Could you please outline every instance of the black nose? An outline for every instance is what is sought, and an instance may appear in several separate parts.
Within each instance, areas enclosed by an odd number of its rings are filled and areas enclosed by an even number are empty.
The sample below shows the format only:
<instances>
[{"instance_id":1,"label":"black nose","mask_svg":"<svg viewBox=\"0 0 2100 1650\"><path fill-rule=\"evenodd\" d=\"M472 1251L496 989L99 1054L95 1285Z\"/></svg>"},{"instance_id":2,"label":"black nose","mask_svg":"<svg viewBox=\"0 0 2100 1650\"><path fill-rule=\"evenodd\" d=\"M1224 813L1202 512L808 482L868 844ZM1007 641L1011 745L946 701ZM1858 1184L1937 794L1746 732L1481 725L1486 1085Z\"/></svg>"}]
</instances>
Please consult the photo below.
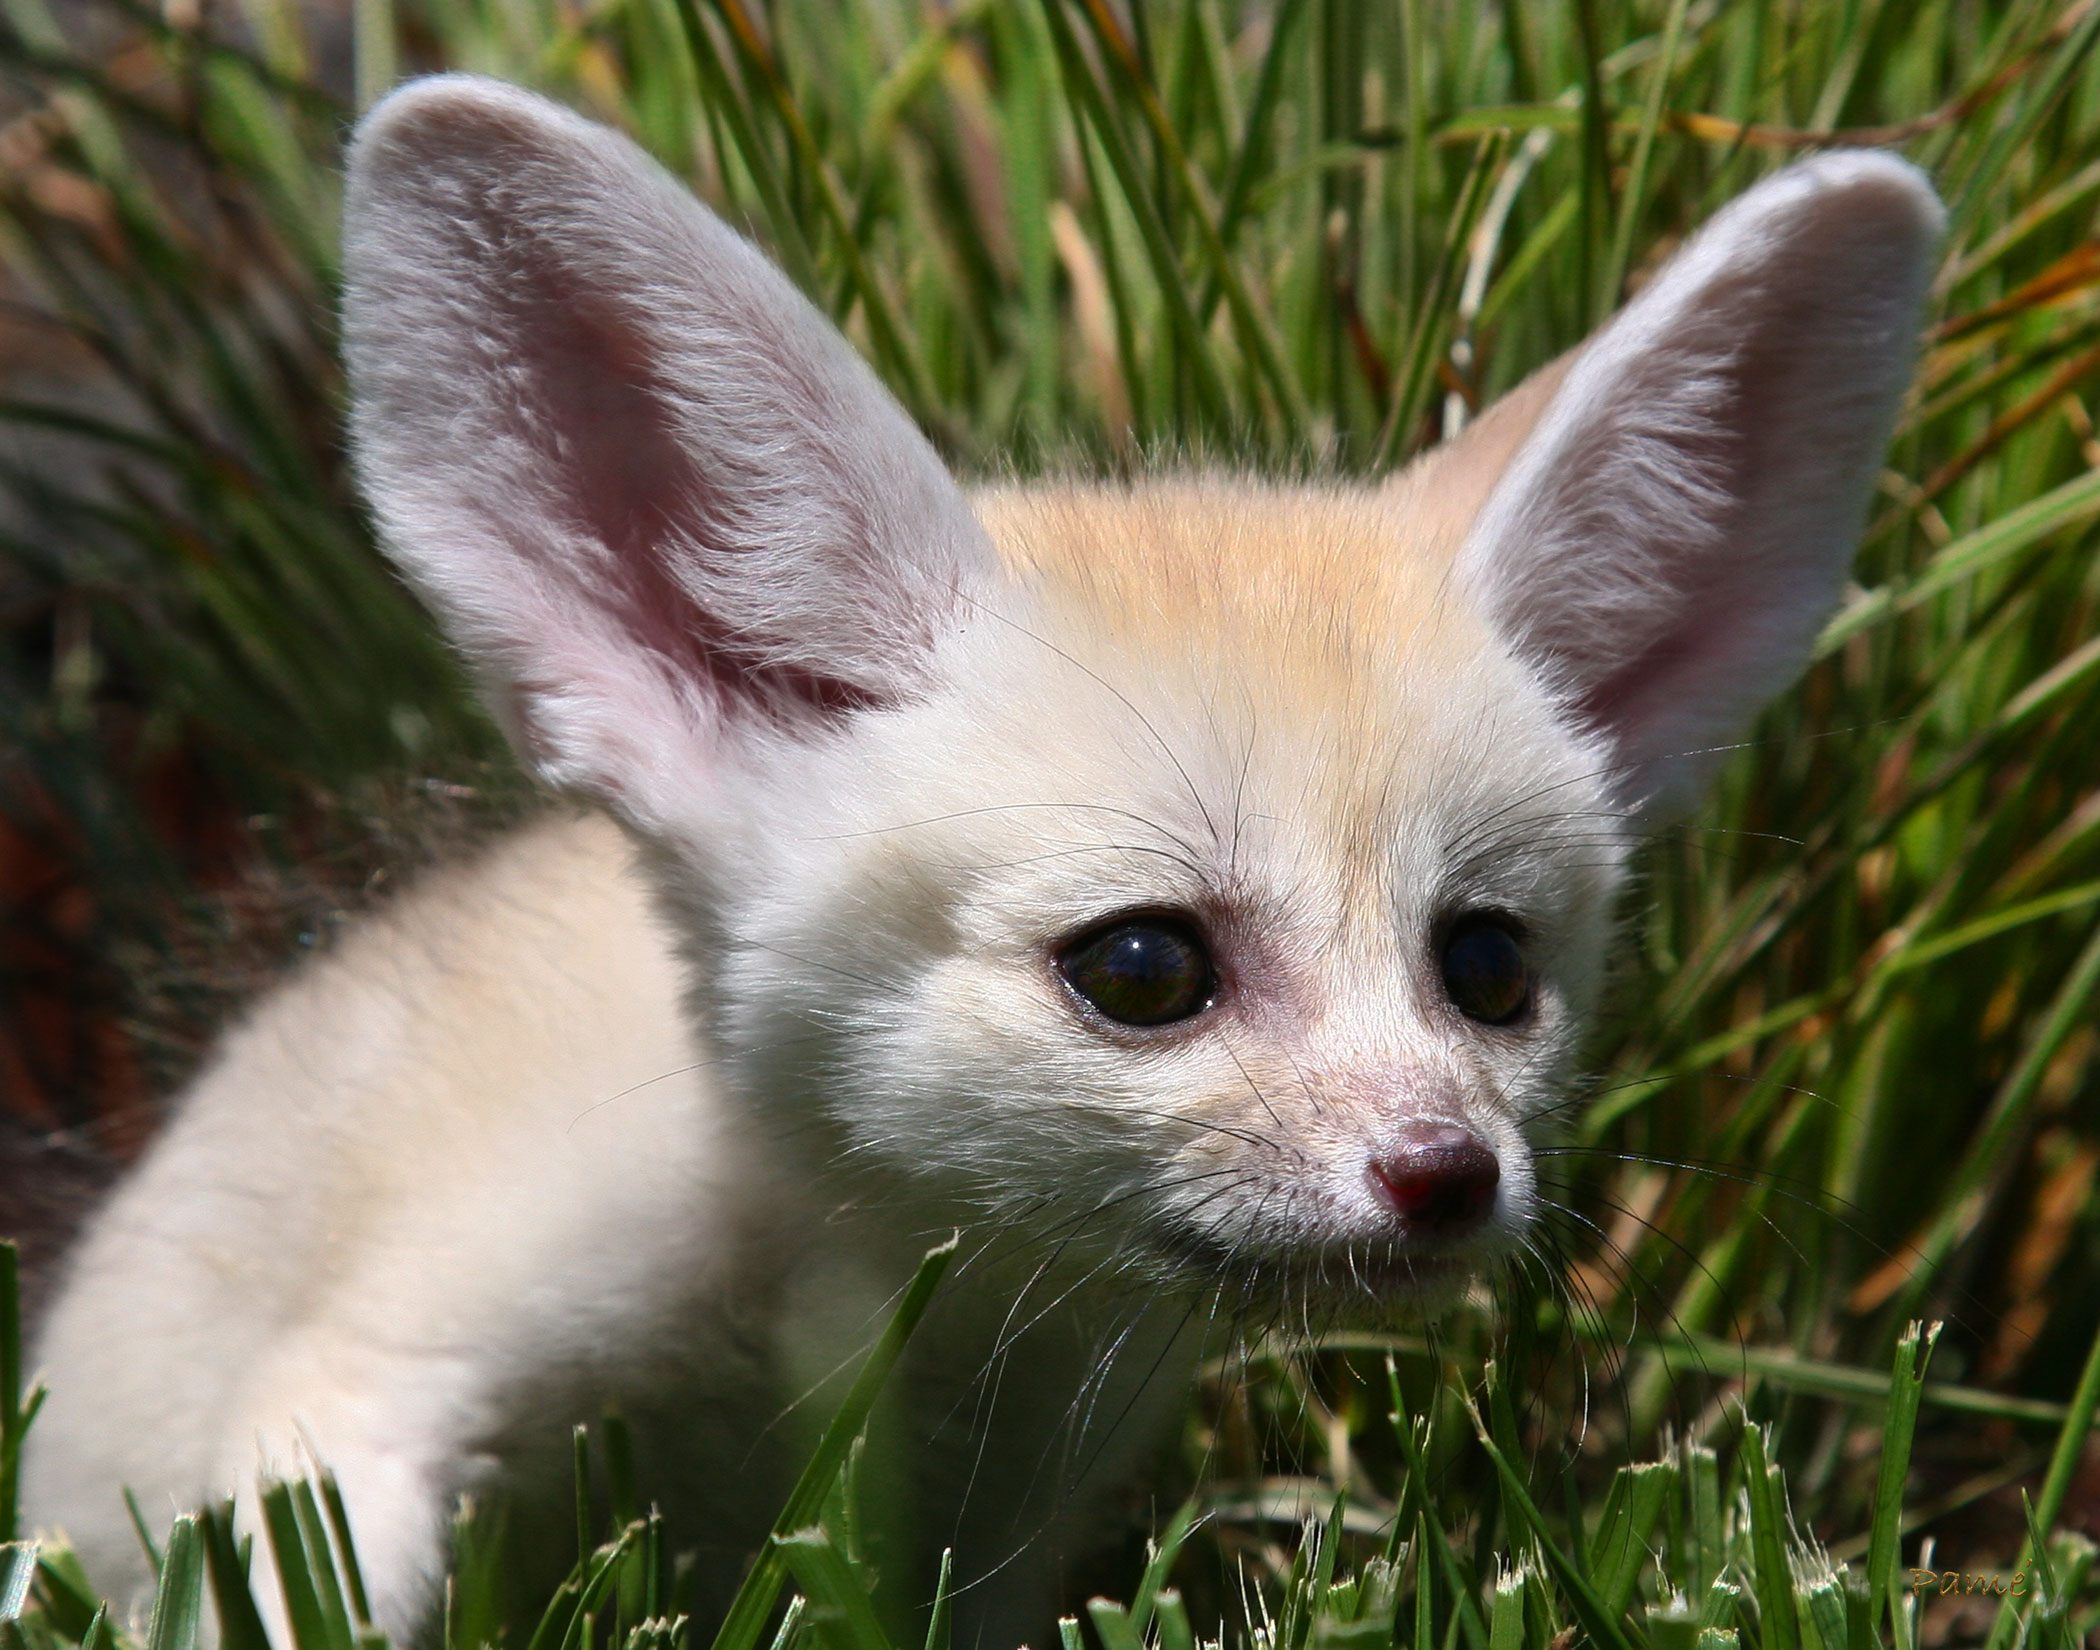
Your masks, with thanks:
<instances>
[{"instance_id":1,"label":"black nose","mask_svg":"<svg viewBox=\"0 0 2100 1650\"><path fill-rule=\"evenodd\" d=\"M1391 1149L1369 1165L1373 1185L1410 1229L1448 1234L1477 1221L1492 1207L1500 1177L1499 1160L1489 1145L1470 1129L1457 1123L1424 1121L1403 1124Z\"/></svg>"}]
</instances>

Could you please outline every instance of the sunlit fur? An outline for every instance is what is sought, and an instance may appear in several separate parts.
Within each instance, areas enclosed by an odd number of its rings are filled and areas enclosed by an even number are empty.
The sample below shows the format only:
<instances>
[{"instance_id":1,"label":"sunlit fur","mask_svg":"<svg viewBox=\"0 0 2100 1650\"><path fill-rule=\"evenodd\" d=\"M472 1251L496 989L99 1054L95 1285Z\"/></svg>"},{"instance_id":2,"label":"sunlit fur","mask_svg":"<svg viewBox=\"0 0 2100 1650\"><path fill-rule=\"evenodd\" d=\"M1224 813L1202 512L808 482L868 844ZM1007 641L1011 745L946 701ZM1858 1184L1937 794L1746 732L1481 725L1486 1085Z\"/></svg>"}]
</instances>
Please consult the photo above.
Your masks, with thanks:
<instances>
[{"instance_id":1,"label":"sunlit fur","mask_svg":"<svg viewBox=\"0 0 2100 1650\"><path fill-rule=\"evenodd\" d=\"M1432 1114L1470 1121L1502 1151L1505 1188L1491 1245L1525 1223L1529 1193L1521 1120L1556 1094L1595 977L1627 820L1610 802L1599 749L1563 729L1544 696L1451 587L1447 538L1413 536L1404 496L1367 488L1276 488L1220 477L1127 488L1048 487L991 494L979 507L1014 584L956 631L935 694L778 767L743 829L710 835L706 855L735 842L734 885L764 891L727 917L724 958L707 993L725 1044L785 1048L749 1078L755 1091L793 1094L799 1065L827 1060L845 1136L997 1205L1053 1194L1082 1203L1158 1186L1119 1219L1153 1260L1232 1255L1248 1263L1387 1252L1393 1225L1366 1172L1401 1120ZM1204 919L1226 981L1219 1007L1182 1027L1118 1035L1085 1028L1049 962L1058 941L1122 910L1187 909ZM1443 998L1435 947L1445 921L1476 908L1506 911L1525 922L1542 990L1522 1032L1475 1027ZM987 1106L986 1127L957 1128L958 1106ZM1367 1310L1389 1306L1390 1290L1365 1286Z\"/></svg>"},{"instance_id":2,"label":"sunlit fur","mask_svg":"<svg viewBox=\"0 0 2100 1650\"><path fill-rule=\"evenodd\" d=\"M703 1537L703 1596L717 1605L770 1519L834 1374L928 1242L961 1225L968 1255L896 1386L886 1501L916 1533L886 1573L910 1594L941 1544L959 1541L964 1641L1043 1640L1064 1540L1158 1438L1202 1332L1314 1312L1380 1321L1449 1304L1524 1245L1536 1213L1533 1125L1559 1108L1604 966L1613 899L1635 838L1800 663L1841 576L1903 382L1939 210L1915 171L1876 155L1808 162L1732 206L1596 340L1390 483L1271 483L1232 473L962 490L837 333L765 261L622 139L508 87L444 78L397 93L362 125L350 162L346 324L359 468L389 550L464 651L527 765L598 812L556 814L404 896L251 1010L83 1243L35 1353L53 1388L26 1462L29 1519L70 1532L100 1585L136 1599L146 1580L118 1490L129 1483L150 1520L300 1466L315 1452L339 1472L380 1622L405 1635L431 1623L457 1498L509 1490L558 1508L571 1422L619 1406L675 1536ZM1112 1026L1079 1004L1052 966L1060 943L1118 913L1164 908L1202 928L1222 984L1208 1012L1149 1032ZM1406 1229L1369 1171L1410 1119L1468 1123L1501 1159L1491 1215L1457 1239ZM1484 910L1515 926L1535 985L1530 1011L1501 1028L1467 1021L1442 991L1437 944L1449 921Z\"/></svg>"}]
</instances>

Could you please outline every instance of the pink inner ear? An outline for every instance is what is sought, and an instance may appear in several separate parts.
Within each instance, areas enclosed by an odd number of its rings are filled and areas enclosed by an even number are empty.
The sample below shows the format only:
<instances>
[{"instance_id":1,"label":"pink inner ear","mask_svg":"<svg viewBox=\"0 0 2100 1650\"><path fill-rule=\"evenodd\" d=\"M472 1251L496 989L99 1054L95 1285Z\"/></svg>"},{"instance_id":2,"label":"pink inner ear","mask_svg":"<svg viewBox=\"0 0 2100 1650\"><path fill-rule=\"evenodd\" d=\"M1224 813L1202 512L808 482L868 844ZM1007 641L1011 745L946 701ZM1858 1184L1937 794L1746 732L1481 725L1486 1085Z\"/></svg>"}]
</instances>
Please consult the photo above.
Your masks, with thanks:
<instances>
[{"instance_id":1,"label":"pink inner ear","mask_svg":"<svg viewBox=\"0 0 2100 1650\"><path fill-rule=\"evenodd\" d=\"M719 756L765 754L745 733L821 726L856 708L890 703L924 686L973 586L994 568L978 522L931 447L834 327L764 259L628 140L515 89L448 77L398 91L364 121L351 154L345 237L345 331L360 474L393 557L438 612L541 777L615 807L646 830L664 830L709 793Z\"/></svg>"},{"instance_id":2,"label":"pink inner ear","mask_svg":"<svg viewBox=\"0 0 2100 1650\"><path fill-rule=\"evenodd\" d=\"M709 473L679 433L680 400L695 393L661 381L644 335L610 302L542 266L516 267L499 300L508 313L483 336L503 341L491 366L515 388L508 405L509 435L534 457L544 495L567 528L563 547L589 546L586 563L547 568L571 600L597 608L625 644L648 654L665 677L685 694L700 693L721 717L830 717L880 702L867 687L777 657L782 638L735 632L704 605L707 583L730 577L729 559L761 555L749 526L737 530L734 500L778 483L774 477ZM829 491L831 511L857 522L843 478L812 478L812 491ZM713 461L718 473L734 462L720 453Z\"/></svg>"},{"instance_id":3,"label":"pink inner ear","mask_svg":"<svg viewBox=\"0 0 2100 1650\"><path fill-rule=\"evenodd\" d=\"M1681 714L1687 704L1711 693L1713 678L1728 678L1755 656L1766 640L1753 620L1760 578L1776 574L1750 554L1680 553L1683 547L1666 545L1648 557L1648 577L1636 580L1613 624L1619 635L1610 639L1624 662L1580 692L1579 715L1588 727L1667 759L1673 753L1659 745L1651 730ZM1699 534L1715 543L1739 542L1747 470L1757 441L1741 432L1742 373L1728 372L1712 426L1674 442L1686 474L1697 476L1710 501Z\"/></svg>"},{"instance_id":4,"label":"pink inner ear","mask_svg":"<svg viewBox=\"0 0 2100 1650\"><path fill-rule=\"evenodd\" d=\"M1655 813L1687 804L1716 752L1741 735L1757 708L1801 669L1843 583L1908 373L1941 213L1923 177L1893 157L1843 153L1804 162L1757 187L1702 230L1573 361L1475 526L1463 555L1467 576L1504 633L1616 754L1627 790Z\"/></svg>"}]
</instances>

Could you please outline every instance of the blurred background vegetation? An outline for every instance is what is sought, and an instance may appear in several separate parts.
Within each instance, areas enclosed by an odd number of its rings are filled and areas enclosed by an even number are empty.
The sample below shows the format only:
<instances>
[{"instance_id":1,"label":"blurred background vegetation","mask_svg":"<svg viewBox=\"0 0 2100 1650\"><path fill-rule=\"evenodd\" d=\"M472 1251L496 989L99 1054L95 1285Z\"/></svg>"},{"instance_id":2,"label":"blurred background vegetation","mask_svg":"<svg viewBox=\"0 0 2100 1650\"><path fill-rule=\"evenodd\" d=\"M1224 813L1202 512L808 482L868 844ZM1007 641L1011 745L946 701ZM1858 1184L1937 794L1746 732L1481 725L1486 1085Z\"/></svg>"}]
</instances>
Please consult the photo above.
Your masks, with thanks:
<instances>
[{"instance_id":1,"label":"blurred background vegetation","mask_svg":"<svg viewBox=\"0 0 2100 1650\"><path fill-rule=\"evenodd\" d=\"M1742 1410L1776 1423L1795 1529L1857 1559L1864 1554L1895 1341L1911 1318L1945 1317L1910 1469L1911 1529L1964 1569L2013 1564L2028 1534L2020 1493L2041 1497L2040 1525L2100 1530L2100 1455L2083 1444L2100 1311L2100 473L2092 410L2100 345L2100 5L2042 0L1272 0L164 0L0 0L0 1129L0 1219L47 1256L66 1209L146 1138L160 1096L229 1004L376 890L526 804L424 617L379 563L345 475L333 333L339 145L356 110L405 73L458 66L529 82L629 131L766 246L837 319L963 469L1138 465L1195 453L1293 469L1370 473L1407 459L1588 331L1712 208L1792 156L1834 143L1896 146L1936 176L1953 210L1916 392L1890 458L1851 592L1804 687L1766 720L1706 811L1649 855L1619 1009L1595 1052L1596 1098L1545 1170L1561 1286L1505 1314L1500 1353L1531 1401L1511 1422L1547 1500L1579 1511L1664 1432L1731 1438ZM1288 1572L1299 1513L1345 1484L1366 1528L1408 1512L1380 1355L1391 1351L1413 1392L1478 1355L1457 1340L1335 1348L1215 1382L1191 1423L1189 1454L1217 1461L1205 1543L1262 1574ZM1493 1464L1456 1420L1462 1378L1448 1383L1438 1482L1499 1507ZM1940 1637L1983 1631L1989 1614L1957 1598L1926 1613ZM1480 1565L1513 1527L1485 1511L1466 1535Z\"/></svg>"}]
</instances>

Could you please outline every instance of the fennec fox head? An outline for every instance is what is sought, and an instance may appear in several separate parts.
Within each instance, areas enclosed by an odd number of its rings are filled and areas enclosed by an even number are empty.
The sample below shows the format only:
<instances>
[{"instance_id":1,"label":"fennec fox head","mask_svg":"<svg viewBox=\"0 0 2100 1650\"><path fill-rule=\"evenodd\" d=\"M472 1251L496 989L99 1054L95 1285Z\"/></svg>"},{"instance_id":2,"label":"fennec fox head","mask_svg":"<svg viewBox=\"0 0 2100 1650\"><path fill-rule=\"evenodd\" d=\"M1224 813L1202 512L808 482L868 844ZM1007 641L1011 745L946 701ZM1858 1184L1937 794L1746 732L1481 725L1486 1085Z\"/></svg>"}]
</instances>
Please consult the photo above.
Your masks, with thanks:
<instances>
[{"instance_id":1,"label":"fennec fox head","mask_svg":"<svg viewBox=\"0 0 2100 1650\"><path fill-rule=\"evenodd\" d=\"M1529 1132L1564 1100L1626 858L1647 825L1687 806L1720 748L1797 672L1838 592L1908 371L1940 210L1920 174L1883 154L1830 154L1783 171L1724 210L1592 341L1515 392L1465 435L1384 484L1280 484L1228 473L964 490L834 327L765 260L625 139L511 87L451 76L407 87L365 121L351 158L347 326L358 464L387 547L475 667L491 708L534 773L617 814L640 838L696 960L695 1013L743 1100L807 1143L812 1177L839 1155L996 1213L1088 1217L1135 1261L1265 1285L1346 1292L1367 1310L1436 1298L1523 1240L1536 1198Z\"/></svg>"}]
</instances>

